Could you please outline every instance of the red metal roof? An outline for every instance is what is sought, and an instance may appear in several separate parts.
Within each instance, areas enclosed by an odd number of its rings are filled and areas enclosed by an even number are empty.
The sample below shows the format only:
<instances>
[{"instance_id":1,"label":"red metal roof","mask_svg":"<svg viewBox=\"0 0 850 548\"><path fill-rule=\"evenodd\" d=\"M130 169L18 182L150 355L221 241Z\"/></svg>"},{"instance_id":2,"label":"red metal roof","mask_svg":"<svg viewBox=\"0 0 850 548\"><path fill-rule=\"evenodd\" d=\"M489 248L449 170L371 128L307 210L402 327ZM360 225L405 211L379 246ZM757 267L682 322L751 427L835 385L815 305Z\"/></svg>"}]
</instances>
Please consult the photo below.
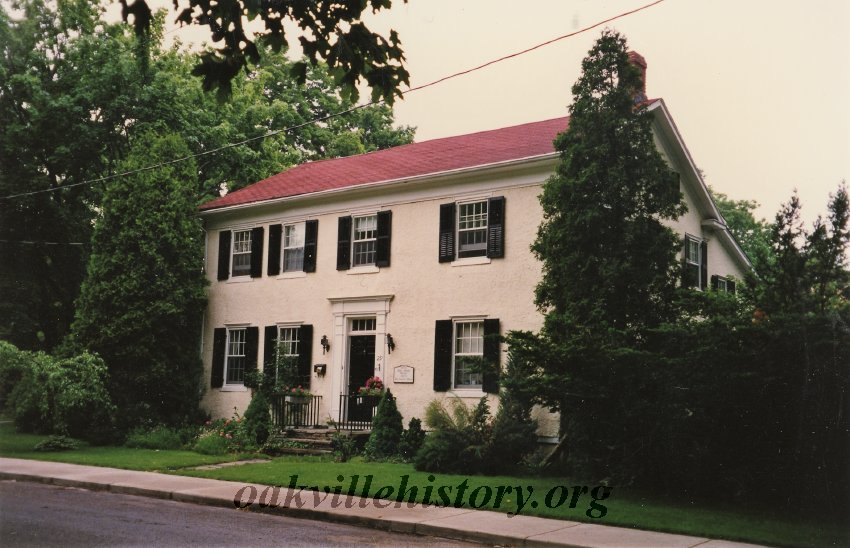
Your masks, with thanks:
<instances>
[{"instance_id":1,"label":"red metal roof","mask_svg":"<svg viewBox=\"0 0 850 548\"><path fill-rule=\"evenodd\" d=\"M275 199L407 178L531 157L554 152L553 139L568 126L568 117L554 119L464 135L430 140L354 156L305 163L203 204L200 210L208 210Z\"/></svg>"}]
</instances>

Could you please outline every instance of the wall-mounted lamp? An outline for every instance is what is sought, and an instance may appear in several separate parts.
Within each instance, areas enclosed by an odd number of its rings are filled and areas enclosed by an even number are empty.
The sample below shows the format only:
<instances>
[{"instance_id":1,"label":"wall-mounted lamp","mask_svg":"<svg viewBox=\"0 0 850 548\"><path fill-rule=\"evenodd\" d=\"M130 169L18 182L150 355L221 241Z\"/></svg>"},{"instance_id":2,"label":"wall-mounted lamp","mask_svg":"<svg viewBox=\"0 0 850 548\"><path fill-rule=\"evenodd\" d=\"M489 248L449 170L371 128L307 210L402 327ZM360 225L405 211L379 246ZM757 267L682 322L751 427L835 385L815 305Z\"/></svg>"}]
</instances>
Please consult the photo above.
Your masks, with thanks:
<instances>
[{"instance_id":1,"label":"wall-mounted lamp","mask_svg":"<svg viewBox=\"0 0 850 548\"><path fill-rule=\"evenodd\" d=\"M322 346L323 350L323 354L324 354L329 351L330 347L330 345L328 339L326 335L323 335L320 342Z\"/></svg>"},{"instance_id":2,"label":"wall-mounted lamp","mask_svg":"<svg viewBox=\"0 0 850 548\"><path fill-rule=\"evenodd\" d=\"M388 348L389 353L392 353L396 346L393 338L391 334L387 333L386 336L386 340Z\"/></svg>"},{"instance_id":3,"label":"wall-mounted lamp","mask_svg":"<svg viewBox=\"0 0 850 548\"><path fill-rule=\"evenodd\" d=\"M318 376L323 377L325 376L327 367L326 364L314 364L314 371Z\"/></svg>"}]
</instances>

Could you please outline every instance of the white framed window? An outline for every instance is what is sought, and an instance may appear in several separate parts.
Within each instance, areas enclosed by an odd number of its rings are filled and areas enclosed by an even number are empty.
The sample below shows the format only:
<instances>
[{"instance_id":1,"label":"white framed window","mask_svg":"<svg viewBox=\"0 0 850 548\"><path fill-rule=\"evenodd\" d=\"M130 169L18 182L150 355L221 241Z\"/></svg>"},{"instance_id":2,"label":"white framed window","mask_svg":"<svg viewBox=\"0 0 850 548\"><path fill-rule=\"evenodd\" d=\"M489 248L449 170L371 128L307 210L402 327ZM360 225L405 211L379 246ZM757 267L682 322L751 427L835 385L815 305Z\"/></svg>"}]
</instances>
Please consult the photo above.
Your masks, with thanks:
<instances>
[{"instance_id":1,"label":"white framed window","mask_svg":"<svg viewBox=\"0 0 850 548\"><path fill-rule=\"evenodd\" d=\"M350 333L374 333L376 329L376 318L352 318L350 321Z\"/></svg>"},{"instance_id":2,"label":"white framed window","mask_svg":"<svg viewBox=\"0 0 850 548\"><path fill-rule=\"evenodd\" d=\"M299 355L300 329L299 327L284 326L279 326L278 331L278 347L284 357L296 357Z\"/></svg>"},{"instance_id":3,"label":"white framed window","mask_svg":"<svg viewBox=\"0 0 850 548\"><path fill-rule=\"evenodd\" d=\"M282 272L299 272L304 270L304 253L305 231L305 223L297 223L295 224L285 225L283 230L282 267Z\"/></svg>"},{"instance_id":4,"label":"white framed window","mask_svg":"<svg viewBox=\"0 0 850 548\"><path fill-rule=\"evenodd\" d=\"M478 201L458 204L457 227L458 258L480 256L485 256L487 252L488 200Z\"/></svg>"},{"instance_id":5,"label":"white framed window","mask_svg":"<svg viewBox=\"0 0 850 548\"><path fill-rule=\"evenodd\" d=\"M703 249L706 245L702 240L686 235L685 239L684 260L685 275L684 280L685 286L693 287L705 290L707 282L703 260Z\"/></svg>"},{"instance_id":6,"label":"white framed window","mask_svg":"<svg viewBox=\"0 0 850 548\"><path fill-rule=\"evenodd\" d=\"M231 264L231 276L250 276L251 272L251 230L242 230L238 231L233 231L232 241Z\"/></svg>"},{"instance_id":7,"label":"white framed window","mask_svg":"<svg viewBox=\"0 0 850 548\"><path fill-rule=\"evenodd\" d=\"M717 285L716 289L719 291L725 292L729 292L728 281L725 277L718 277L717 280L716 285Z\"/></svg>"},{"instance_id":8,"label":"white framed window","mask_svg":"<svg viewBox=\"0 0 850 548\"><path fill-rule=\"evenodd\" d=\"M484 352L484 323L482 320L456 321L454 325L452 367L453 388L483 388L483 374L479 371L473 371L473 363L482 361Z\"/></svg>"},{"instance_id":9,"label":"white framed window","mask_svg":"<svg viewBox=\"0 0 850 548\"><path fill-rule=\"evenodd\" d=\"M701 262L700 241L693 239L688 239L687 259L688 263L693 264L699 266Z\"/></svg>"},{"instance_id":10,"label":"white framed window","mask_svg":"<svg viewBox=\"0 0 850 548\"><path fill-rule=\"evenodd\" d=\"M224 380L226 385L240 385L244 383L244 377L246 362L246 354L247 328L228 328L227 333Z\"/></svg>"},{"instance_id":11,"label":"white framed window","mask_svg":"<svg viewBox=\"0 0 850 548\"><path fill-rule=\"evenodd\" d=\"M377 219L377 215L370 215L368 216L354 217L352 225L352 249L351 253L352 261L352 266L374 265L376 256Z\"/></svg>"}]
</instances>

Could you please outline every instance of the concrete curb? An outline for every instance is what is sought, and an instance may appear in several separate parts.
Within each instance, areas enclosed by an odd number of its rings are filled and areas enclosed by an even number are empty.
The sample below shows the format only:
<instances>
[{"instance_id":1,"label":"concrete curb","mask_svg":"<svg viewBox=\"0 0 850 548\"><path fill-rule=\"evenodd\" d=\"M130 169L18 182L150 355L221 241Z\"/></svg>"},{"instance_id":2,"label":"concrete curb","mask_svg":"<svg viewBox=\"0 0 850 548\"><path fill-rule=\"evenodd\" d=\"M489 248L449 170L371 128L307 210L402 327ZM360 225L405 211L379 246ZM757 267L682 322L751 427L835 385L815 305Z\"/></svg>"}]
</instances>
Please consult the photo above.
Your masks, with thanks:
<instances>
[{"instance_id":1,"label":"concrete curb","mask_svg":"<svg viewBox=\"0 0 850 548\"><path fill-rule=\"evenodd\" d=\"M246 487L257 489L258 496L265 491L272 505L264 507L255 502L248 511L369 527L394 532L416 534L505 546L562 546L577 547L614 546L693 548L741 548L753 545L602 525L574 522L520 515L512 517L496 512L466 509L426 507L421 505L388 503L386 507L378 507L373 499L345 496L334 498L311 492L300 492L303 505L283 505L299 495L286 488L279 488L276 500L264 485L90 466L19 459L0 458L0 479L40 483L156 498L212 506L235 508L234 499L239 490Z\"/></svg>"}]
</instances>

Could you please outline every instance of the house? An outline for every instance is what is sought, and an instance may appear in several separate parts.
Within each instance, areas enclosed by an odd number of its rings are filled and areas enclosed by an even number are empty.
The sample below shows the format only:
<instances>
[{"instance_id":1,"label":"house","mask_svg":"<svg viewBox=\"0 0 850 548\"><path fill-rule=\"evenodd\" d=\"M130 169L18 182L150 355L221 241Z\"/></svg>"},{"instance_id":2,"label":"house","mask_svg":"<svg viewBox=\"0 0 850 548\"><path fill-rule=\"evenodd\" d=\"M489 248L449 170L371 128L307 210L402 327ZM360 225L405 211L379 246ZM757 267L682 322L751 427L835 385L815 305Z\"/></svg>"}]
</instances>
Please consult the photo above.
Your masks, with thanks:
<instances>
[{"instance_id":1,"label":"house","mask_svg":"<svg viewBox=\"0 0 850 548\"><path fill-rule=\"evenodd\" d=\"M497 380L469 370L463 356L504 359L498 343L485 335L541 328L543 318L534 305L534 292L542 268L529 249L543 214L537 196L558 161L552 139L569 125L566 117L488 131L410 144L376 152L303 164L202 205L200 213L206 228L206 267L210 282L208 310L204 322L203 357L207 387L202 405L215 417L246 409L251 396L243 383L245 371L272 361L278 339L283 352L298 360L299 371L313 396L298 417L301 422L324 425L328 418L354 426L368 423L372 411L355 395L368 377L380 376L397 397L404 418L421 417L430 400L452 395L473 401L498 391ZM683 263L692 285L734 291L734 282L749 266L748 260L727 229L662 99L649 102L657 146L679 177L689 212L669 225L683 237ZM543 434L556 435L557 424L551 417L540 426Z\"/></svg>"}]
</instances>

